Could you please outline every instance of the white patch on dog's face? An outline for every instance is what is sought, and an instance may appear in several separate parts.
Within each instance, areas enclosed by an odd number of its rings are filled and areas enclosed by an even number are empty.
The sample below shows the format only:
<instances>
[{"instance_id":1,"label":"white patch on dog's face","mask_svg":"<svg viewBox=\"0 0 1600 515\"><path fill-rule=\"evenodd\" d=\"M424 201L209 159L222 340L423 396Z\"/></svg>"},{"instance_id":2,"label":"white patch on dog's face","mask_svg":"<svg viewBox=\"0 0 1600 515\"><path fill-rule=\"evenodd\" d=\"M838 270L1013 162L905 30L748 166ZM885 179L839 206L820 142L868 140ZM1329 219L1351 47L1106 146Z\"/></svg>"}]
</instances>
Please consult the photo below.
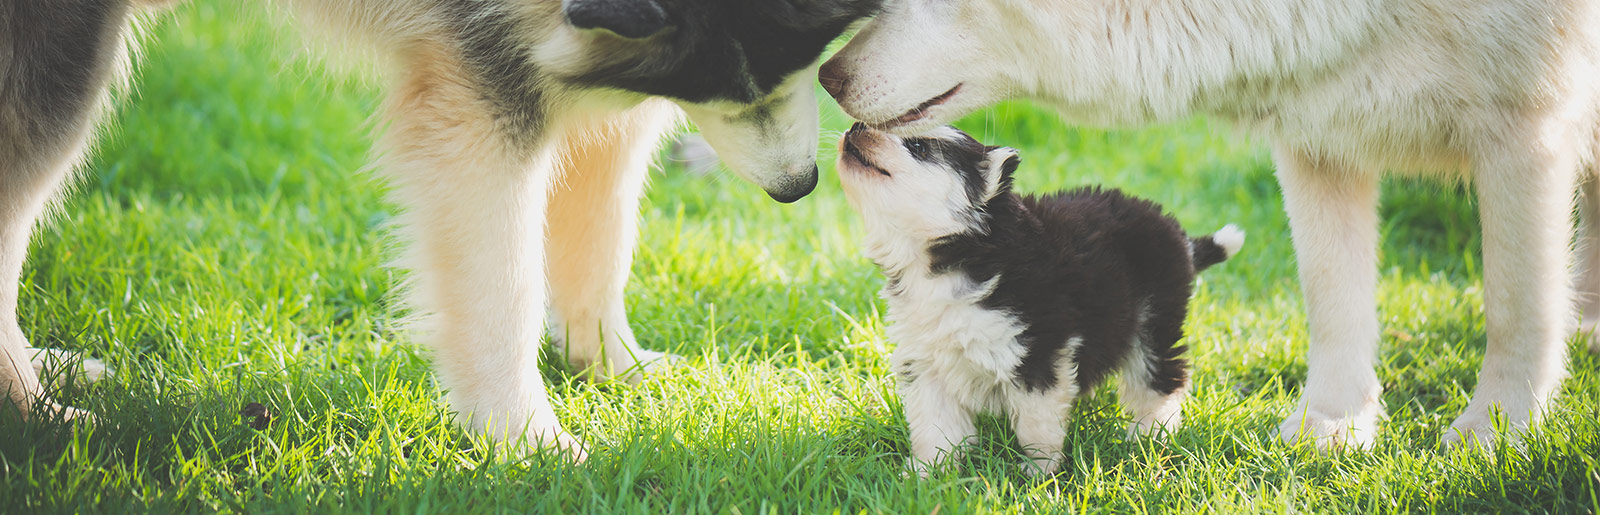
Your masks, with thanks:
<instances>
[{"instance_id":1,"label":"white patch on dog's face","mask_svg":"<svg viewBox=\"0 0 1600 515\"><path fill-rule=\"evenodd\" d=\"M679 101L680 105L728 167L738 175L759 186L778 202L792 202L811 192L817 181L816 151L820 127L817 113L818 107L813 84L817 71L814 66L793 74L760 103L749 105L720 102L699 104Z\"/></svg>"},{"instance_id":2,"label":"white patch on dog's face","mask_svg":"<svg viewBox=\"0 0 1600 515\"><path fill-rule=\"evenodd\" d=\"M915 134L952 121L972 111L1007 97L1007 93L1016 89L1006 77L1005 61L1010 52L984 46L998 43L1008 31L1004 13L980 0L894 0L823 67L822 79L845 112L875 128L904 135Z\"/></svg>"},{"instance_id":3,"label":"white patch on dog's face","mask_svg":"<svg viewBox=\"0 0 1600 515\"><path fill-rule=\"evenodd\" d=\"M841 138L838 170L847 198L873 233L902 235L921 241L975 229L983 223L983 205L1000 191L1007 172L1002 164L1009 162L1014 166L1015 151L1008 148L989 148L954 128L942 127L920 136L903 138L858 124Z\"/></svg>"}]
</instances>

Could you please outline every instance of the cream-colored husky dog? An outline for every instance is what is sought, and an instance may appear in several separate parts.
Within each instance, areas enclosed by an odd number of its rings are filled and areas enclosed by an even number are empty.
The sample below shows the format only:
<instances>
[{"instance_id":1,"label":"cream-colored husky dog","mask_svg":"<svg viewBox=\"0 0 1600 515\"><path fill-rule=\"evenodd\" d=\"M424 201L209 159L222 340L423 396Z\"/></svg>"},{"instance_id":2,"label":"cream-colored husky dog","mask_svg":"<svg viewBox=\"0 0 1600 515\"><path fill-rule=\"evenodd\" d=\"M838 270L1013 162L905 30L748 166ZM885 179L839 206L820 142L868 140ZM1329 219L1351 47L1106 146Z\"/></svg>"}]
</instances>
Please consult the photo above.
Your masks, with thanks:
<instances>
[{"instance_id":1,"label":"cream-colored husky dog","mask_svg":"<svg viewBox=\"0 0 1600 515\"><path fill-rule=\"evenodd\" d=\"M1513 431L1536 424L1564 376L1564 340L1573 334L1573 289L1568 275L1574 190L1583 183L1580 297L1585 330L1596 326L1600 286L1600 189L1594 175L1600 88L1600 3L1587 0L891 0L882 13L822 69L821 81L849 114L871 125L906 135L929 129L1004 98L1028 98L1053 106L1072 122L1109 126L1129 126L1182 119L1197 112L1231 121L1270 139L1300 267L1310 326L1309 369L1301 403L1280 427L1288 440L1312 439L1322 448L1370 446L1380 412L1380 382L1373 369L1380 332L1376 308L1379 176L1387 172L1472 181L1477 190L1484 233L1484 282L1489 342L1475 396L1447 434L1448 441L1484 442L1494 436L1493 418L1502 413Z\"/></svg>"}]
</instances>

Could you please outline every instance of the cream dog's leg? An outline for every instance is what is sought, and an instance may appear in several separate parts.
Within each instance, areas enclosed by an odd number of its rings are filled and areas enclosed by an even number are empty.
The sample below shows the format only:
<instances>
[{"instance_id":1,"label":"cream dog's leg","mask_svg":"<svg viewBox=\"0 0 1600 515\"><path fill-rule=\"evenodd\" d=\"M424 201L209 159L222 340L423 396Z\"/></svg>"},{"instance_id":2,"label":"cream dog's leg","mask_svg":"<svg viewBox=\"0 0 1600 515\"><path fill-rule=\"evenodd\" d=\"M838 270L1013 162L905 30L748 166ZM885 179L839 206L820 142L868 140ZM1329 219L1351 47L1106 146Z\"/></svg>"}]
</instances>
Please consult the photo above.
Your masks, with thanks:
<instances>
[{"instance_id":1,"label":"cream dog's leg","mask_svg":"<svg viewBox=\"0 0 1600 515\"><path fill-rule=\"evenodd\" d=\"M1495 435L1494 417L1505 416L1507 430L1520 431L1536 424L1565 374L1565 339L1572 334L1569 268L1572 202L1578 166L1577 155L1569 141L1516 142L1483 150L1475 174L1484 238L1484 295L1488 340L1476 392L1462 415L1453 424L1446 441L1488 443Z\"/></svg>"},{"instance_id":2,"label":"cream dog's leg","mask_svg":"<svg viewBox=\"0 0 1600 515\"><path fill-rule=\"evenodd\" d=\"M580 460L585 456L580 443L563 430L549 401L538 363L546 303L545 262L545 223L548 188L555 168L549 145L536 134L513 134L493 115L493 108L464 73L448 47L419 43L404 56L407 62L387 104L390 129L379 143L386 160L382 169L391 178L393 198L406 209L400 219L408 245L405 264L414 270L408 297L421 318L421 335L433 346L435 369L452 405L471 429L511 443L561 448Z\"/></svg>"},{"instance_id":3,"label":"cream dog's leg","mask_svg":"<svg viewBox=\"0 0 1600 515\"><path fill-rule=\"evenodd\" d=\"M1311 440L1321 449L1371 446L1376 422L1382 411L1380 400L1381 386L1374 371L1379 329L1376 307L1378 225L1377 210L1379 177L1374 171L1358 169L1279 145L1274 152L1308 312L1309 339L1307 379L1297 409L1280 425L1280 435L1287 441Z\"/></svg>"},{"instance_id":4,"label":"cream dog's leg","mask_svg":"<svg viewBox=\"0 0 1600 515\"><path fill-rule=\"evenodd\" d=\"M652 100L621 114L568 130L563 147L564 172L551 191L549 233L551 303L553 315L550 331L573 365L596 366L595 372L604 377L622 376L637 381L648 366L660 362L664 354L639 348L628 323L623 294L636 244L639 202L661 134L676 120L677 109L663 100Z\"/></svg>"},{"instance_id":5,"label":"cream dog's leg","mask_svg":"<svg viewBox=\"0 0 1600 515\"><path fill-rule=\"evenodd\" d=\"M1600 171L1591 171L1582 181L1579 211L1580 215L1579 228L1575 249L1578 255L1577 263L1576 296L1581 318L1580 331L1588 343L1588 350L1593 353L1600 353Z\"/></svg>"}]
</instances>

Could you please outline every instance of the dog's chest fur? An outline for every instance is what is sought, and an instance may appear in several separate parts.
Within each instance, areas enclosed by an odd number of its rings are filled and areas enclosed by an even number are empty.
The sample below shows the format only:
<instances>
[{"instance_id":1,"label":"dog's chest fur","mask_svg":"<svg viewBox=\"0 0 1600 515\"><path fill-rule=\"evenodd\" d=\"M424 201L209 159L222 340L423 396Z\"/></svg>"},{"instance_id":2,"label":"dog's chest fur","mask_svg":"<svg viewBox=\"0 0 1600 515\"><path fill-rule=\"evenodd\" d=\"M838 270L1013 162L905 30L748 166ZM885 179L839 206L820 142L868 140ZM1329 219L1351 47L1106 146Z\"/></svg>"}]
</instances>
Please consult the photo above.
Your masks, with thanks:
<instances>
[{"instance_id":1,"label":"dog's chest fur","mask_svg":"<svg viewBox=\"0 0 1600 515\"><path fill-rule=\"evenodd\" d=\"M887 331L890 339L898 344L893 357L897 374L902 382L911 382L922 376L936 375L948 393L960 396L961 404L985 411L998 410L1006 392L1017 389L1016 373L1026 354L1026 347L1021 337L1027 326L1012 314L982 306L982 301L991 294L999 280L978 283L963 274L918 272L904 276L884 288L884 296L889 306L890 325Z\"/></svg>"}]
</instances>

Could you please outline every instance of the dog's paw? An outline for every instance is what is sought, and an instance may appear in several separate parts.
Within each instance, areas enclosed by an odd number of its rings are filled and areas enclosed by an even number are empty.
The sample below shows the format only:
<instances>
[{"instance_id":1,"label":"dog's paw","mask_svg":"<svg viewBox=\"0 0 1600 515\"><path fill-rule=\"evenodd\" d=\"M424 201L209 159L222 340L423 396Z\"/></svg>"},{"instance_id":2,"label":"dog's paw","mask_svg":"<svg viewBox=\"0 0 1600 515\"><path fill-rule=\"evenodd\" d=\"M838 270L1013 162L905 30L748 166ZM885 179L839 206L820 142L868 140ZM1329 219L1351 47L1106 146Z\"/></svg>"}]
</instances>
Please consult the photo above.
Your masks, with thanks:
<instances>
[{"instance_id":1,"label":"dog's paw","mask_svg":"<svg viewBox=\"0 0 1600 515\"><path fill-rule=\"evenodd\" d=\"M620 369L620 374L615 376L631 384L638 384L654 374L685 363L685 358L674 354L640 349L636 349L629 357L630 363Z\"/></svg>"},{"instance_id":2,"label":"dog's paw","mask_svg":"<svg viewBox=\"0 0 1600 515\"><path fill-rule=\"evenodd\" d=\"M1321 452L1336 452L1346 450L1363 450L1370 449L1374 442L1377 421L1381 409L1375 406L1358 411L1356 415L1340 417L1331 416L1300 406L1281 423L1277 432L1280 439L1292 445L1308 442Z\"/></svg>"},{"instance_id":3,"label":"dog's paw","mask_svg":"<svg viewBox=\"0 0 1600 515\"><path fill-rule=\"evenodd\" d=\"M1058 454L1046 457L1032 457L1021 464L1022 472L1029 478L1034 479L1047 478L1056 475L1059 471L1065 456Z\"/></svg>"},{"instance_id":4,"label":"dog's paw","mask_svg":"<svg viewBox=\"0 0 1600 515\"><path fill-rule=\"evenodd\" d=\"M1492 449L1497 438L1504 437L1514 447L1520 447L1522 438L1531 425L1531 410L1502 411L1499 404L1488 403L1492 408L1481 407L1480 403L1473 401L1445 432L1443 439L1445 444L1452 449L1476 447L1484 449Z\"/></svg>"},{"instance_id":5,"label":"dog's paw","mask_svg":"<svg viewBox=\"0 0 1600 515\"><path fill-rule=\"evenodd\" d=\"M84 384L97 382L111 373L110 368L101 360L85 357L81 352L41 348L25 348L30 354L30 362L39 378L51 382L49 386L53 389L59 389L74 383Z\"/></svg>"},{"instance_id":6,"label":"dog's paw","mask_svg":"<svg viewBox=\"0 0 1600 515\"><path fill-rule=\"evenodd\" d=\"M1129 424L1126 431L1127 438L1158 437L1169 435L1176 431L1181 427L1183 419L1181 411L1171 410L1167 412L1154 414L1136 419Z\"/></svg>"},{"instance_id":7,"label":"dog's paw","mask_svg":"<svg viewBox=\"0 0 1600 515\"><path fill-rule=\"evenodd\" d=\"M587 448L582 441L559 426L529 430L523 443L531 448L542 449L556 451L573 463L584 463L588 458Z\"/></svg>"},{"instance_id":8,"label":"dog's paw","mask_svg":"<svg viewBox=\"0 0 1600 515\"><path fill-rule=\"evenodd\" d=\"M1592 354L1600 354L1600 317L1585 317L1582 321L1578 333L1581 339L1587 342L1588 351Z\"/></svg>"}]
</instances>

